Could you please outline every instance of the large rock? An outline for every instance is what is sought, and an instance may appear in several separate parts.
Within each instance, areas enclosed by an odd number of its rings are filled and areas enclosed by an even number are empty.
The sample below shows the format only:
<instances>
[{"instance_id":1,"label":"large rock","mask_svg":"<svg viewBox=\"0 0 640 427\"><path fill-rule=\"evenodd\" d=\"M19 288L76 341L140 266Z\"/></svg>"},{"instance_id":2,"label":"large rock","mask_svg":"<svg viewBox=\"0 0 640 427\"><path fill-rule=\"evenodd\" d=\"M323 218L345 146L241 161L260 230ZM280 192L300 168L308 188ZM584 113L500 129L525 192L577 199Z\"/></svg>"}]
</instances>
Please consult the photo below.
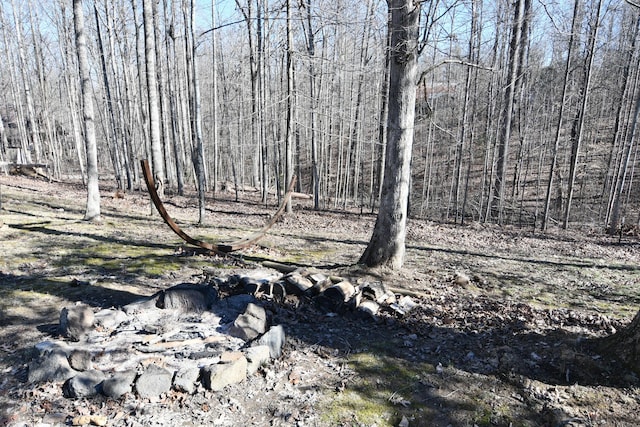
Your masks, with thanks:
<instances>
[{"instance_id":1,"label":"large rock","mask_svg":"<svg viewBox=\"0 0 640 427\"><path fill-rule=\"evenodd\" d=\"M223 323L227 323L232 321L237 318L237 316L244 312L249 304L252 303L257 304L258 300L252 295L242 294L230 296L222 299L212 307L212 311L222 319Z\"/></svg>"},{"instance_id":2,"label":"large rock","mask_svg":"<svg viewBox=\"0 0 640 427\"><path fill-rule=\"evenodd\" d=\"M68 398L78 398L95 396L100 392L102 383L105 377L101 371L91 370L90 371L82 372L66 381L63 386L63 395Z\"/></svg>"},{"instance_id":3,"label":"large rock","mask_svg":"<svg viewBox=\"0 0 640 427\"><path fill-rule=\"evenodd\" d=\"M101 310L94 315L95 325L99 325L106 329L111 330L115 329L122 323L128 320L129 318L125 312L121 310L111 308Z\"/></svg>"},{"instance_id":4,"label":"large rock","mask_svg":"<svg viewBox=\"0 0 640 427\"><path fill-rule=\"evenodd\" d=\"M247 374L252 375L257 372L259 368L269 362L270 358L270 349L268 345L256 345L245 350L245 356L248 362L247 369Z\"/></svg>"},{"instance_id":5,"label":"large rock","mask_svg":"<svg viewBox=\"0 0 640 427\"><path fill-rule=\"evenodd\" d=\"M230 329L228 334L246 341L251 341L266 331L267 323L266 313L263 307L252 303L249 303L246 308L245 312L237 317Z\"/></svg>"},{"instance_id":6,"label":"large rock","mask_svg":"<svg viewBox=\"0 0 640 427\"><path fill-rule=\"evenodd\" d=\"M148 398L157 397L169 391L171 387L173 374L167 370L156 365L153 364L148 366L144 372L139 376L135 383L136 390L139 396L143 398Z\"/></svg>"},{"instance_id":7,"label":"large rock","mask_svg":"<svg viewBox=\"0 0 640 427\"><path fill-rule=\"evenodd\" d=\"M72 368L78 371L87 371L91 370L92 366L91 355L88 351L84 350L75 350L71 352L68 358L69 363Z\"/></svg>"},{"instance_id":8,"label":"large rock","mask_svg":"<svg viewBox=\"0 0 640 427\"><path fill-rule=\"evenodd\" d=\"M211 286L188 284L181 284L168 289L161 293L157 303L159 308L188 312L201 312L209 309L218 299L217 291Z\"/></svg>"},{"instance_id":9,"label":"large rock","mask_svg":"<svg viewBox=\"0 0 640 427\"><path fill-rule=\"evenodd\" d=\"M201 381L205 388L214 391L222 391L226 386L239 383L245 380L247 375L247 360L243 355L239 355L228 363L221 363L204 367L202 371Z\"/></svg>"},{"instance_id":10,"label":"large rock","mask_svg":"<svg viewBox=\"0 0 640 427\"><path fill-rule=\"evenodd\" d=\"M65 381L79 373L72 369L69 363L66 352L57 348L40 356L29 363L27 379L29 383L52 382Z\"/></svg>"},{"instance_id":11,"label":"large rock","mask_svg":"<svg viewBox=\"0 0 640 427\"><path fill-rule=\"evenodd\" d=\"M284 345L285 341L285 334L284 329L281 325L272 326L258 341L258 344L265 345L269 347L270 355L271 358L276 359L280 357L282 353L282 349Z\"/></svg>"},{"instance_id":12,"label":"large rock","mask_svg":"<svg viewBox=\"0 0 640 427\"><path fill-rule=\"evenodd\" d=\"M60 334L74 341L79 341L93 328L94 322L94 314L91 308L86 305L78 305L70 307L66 307L61 310L59 329Z\"/></svg>"},{"instance_id":13,"label":"large rock","mask_svg":"<svg viewBox=\"0 0 640 427\"><path fill-rule=\"evenodd\" d=\"M185 368L179 370L175 375L173 381L173 388L178 391L187 393L192 395L196 390L196 384L200 376L200 368Z\"/></svg>"},{"instance_id":14,"label":"large rock","mask_svg":"<svg viewBox=\"0 0 640 427\"><path fill-rule=\"evenodd\" d=\"M102 392L105 396L117 399L123 396L123 395L132 391L133 384L136 378L136 372L132 370L128 371L118 372L111 377L103 381L102 386Z\"/></svg>"}]
</instances>

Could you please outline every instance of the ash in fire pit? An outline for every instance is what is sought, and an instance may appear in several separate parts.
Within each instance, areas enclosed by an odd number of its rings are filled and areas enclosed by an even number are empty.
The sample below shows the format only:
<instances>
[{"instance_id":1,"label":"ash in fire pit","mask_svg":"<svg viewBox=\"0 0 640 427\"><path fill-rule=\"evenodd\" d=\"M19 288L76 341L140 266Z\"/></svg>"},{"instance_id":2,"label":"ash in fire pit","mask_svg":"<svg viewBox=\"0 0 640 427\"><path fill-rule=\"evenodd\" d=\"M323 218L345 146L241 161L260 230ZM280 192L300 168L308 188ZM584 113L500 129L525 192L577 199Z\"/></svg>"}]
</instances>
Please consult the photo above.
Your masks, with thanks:
<instances>
[{"instance_id":1,"label":"ash in fire pit","mask_svg":"<svg viewBox=\"0 0 640 427\"><path fill-rule=\"evenodd\" d=\"M261 299L311 301L326 312L354 311L375 320L381 304L388 310L402 314L412 308L400 301L379 282L354 285L342 278L327 277L322 274L299 271L284 274L254 270L248 273L212 280L210 284L181 284L121 308L104 309L94 313L91 307L80 305L63 308L60 317L60 334L62 338L43 342L37 345L38 356L29 364L27 381L31 383L48 382L64 382L63 393L68 398L89 397L100 394L116 399L134 391L140 398L155 398L172 389L180 392L193 393L201 387L216 392L229 385L241 382L271 360L281 357L286 333L281 325L271 325Z\"/></svg>"},{"instance_id":2,"label":"ash in fire pit","mask_svg":"<svg viewBox=\"0 0 640 427\"><path fill-rule=\"evenodd\" d=\"M63 392L69 398L87 397L101 393L114 399L133 391L143 398L158 396L172 389L192 394L200 384L210 390L219 390L227 385L243 381L247 376L256 372L261 365L280 355L284 340L284 331L282 327L269 328L265 310L254 296L242 294L219 299L217 289L209 285L182 284L118 309L104 309L95 313L86 304L63 308L60 318L60 335L65 338L42 342L37 345L38 357L30 363L27 378L28 382L64 381Z\"/></svg>"}]
</instances>

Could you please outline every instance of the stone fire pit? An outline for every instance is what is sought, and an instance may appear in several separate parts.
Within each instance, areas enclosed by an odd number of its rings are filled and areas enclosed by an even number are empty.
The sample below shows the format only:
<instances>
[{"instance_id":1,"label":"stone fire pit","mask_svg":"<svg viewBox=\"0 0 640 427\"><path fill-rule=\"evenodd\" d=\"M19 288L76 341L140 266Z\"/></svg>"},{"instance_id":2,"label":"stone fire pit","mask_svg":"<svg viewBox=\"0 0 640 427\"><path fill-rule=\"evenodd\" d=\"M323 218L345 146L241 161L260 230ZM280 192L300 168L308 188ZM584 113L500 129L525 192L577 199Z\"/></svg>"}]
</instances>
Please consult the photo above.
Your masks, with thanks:
<instances>
[{"instance_id":1,"label":"stone fire pit","mask_svg":"<svg viewBox=\"0 0 640 427\"><path fill-rule=\"evenodd\" d=\"M70 398L90 397L100 394L117 399L131 392L144 399L153 399L171 390L192 394L201 387L218 392L228 385L240 383L270 361L280 357L285 340L285 329L279 325L271 325L264 307L264 300L283 300L291 296L312 301L327 312L339 312L351 309L375 320L381 303L401 314L415 306L409 297L398 299L379 282L355 286L346 280L297 271L285 274L268 271L251 271L221 279L215 279L205 284L181 284L120 308L103 309L95 312L93 308L81 304L64 308L60 313L59 337L36 344L37 356L29 363L27 379L28 383L63 382L63 396Z\"/></svg>"}]
</instances>

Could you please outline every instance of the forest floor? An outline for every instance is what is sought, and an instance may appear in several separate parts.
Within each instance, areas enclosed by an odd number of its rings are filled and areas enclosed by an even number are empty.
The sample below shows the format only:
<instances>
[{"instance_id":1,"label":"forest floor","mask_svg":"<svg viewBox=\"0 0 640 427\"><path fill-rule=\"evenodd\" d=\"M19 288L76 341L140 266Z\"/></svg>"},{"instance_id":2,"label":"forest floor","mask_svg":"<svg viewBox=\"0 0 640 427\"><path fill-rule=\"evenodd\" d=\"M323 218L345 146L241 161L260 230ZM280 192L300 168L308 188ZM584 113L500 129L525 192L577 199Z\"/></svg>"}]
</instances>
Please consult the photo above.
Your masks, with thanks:
<instances>
[{"instance_id":1,"label":"forest floor","mask_svg":"<svg viewBox=\"0 0 640 427\"><path fill-rule=\"evenodd\" d=\"M106 416L108 426L177 425L410 426L640 426L640 379L609 355L598 353L598 340L629 322L640 306L640 242L637 237L609 238L601 230L553 231L542 234L528 230L473 223L461 226L410 219L405 267L399 271L365 269L355 264L367 243L376 217L370 214L312 211L307 200L294 200L294 212L276 223L259 245L229 258L205 255L188 247L154 214L144 191L117 197L113 189L102 188L102 223L82 222L86 194L80 185L0 174L0 426L68 425L76 415L95 414ZM192 395L171 392L157 399L141 400L130 394L116 401L100 397L74 400L62 397L61 384L28 384L23 380L35 344L52 337L62 307L80 301L97 308L120 306L180 283L203 283L213 277L259 267L264 259L303 266L356 280L371 279L411 292L418 307L405 316L383 312L378 323L350 314L328 315L309 305L270 307L274 323L282 324L288 337L283 356L243 383L216 393L201 389ZM197 198L164 195L166 209L188 233L207 241L232 241L262 227L276 207L258 204L253 193L243 193L237 203L231 193L219 193L217 201L209 201L205 225L197 226ZM466 273L473 280L463 286L454 282L455 273Z\"/></svg>"}]
</instances>

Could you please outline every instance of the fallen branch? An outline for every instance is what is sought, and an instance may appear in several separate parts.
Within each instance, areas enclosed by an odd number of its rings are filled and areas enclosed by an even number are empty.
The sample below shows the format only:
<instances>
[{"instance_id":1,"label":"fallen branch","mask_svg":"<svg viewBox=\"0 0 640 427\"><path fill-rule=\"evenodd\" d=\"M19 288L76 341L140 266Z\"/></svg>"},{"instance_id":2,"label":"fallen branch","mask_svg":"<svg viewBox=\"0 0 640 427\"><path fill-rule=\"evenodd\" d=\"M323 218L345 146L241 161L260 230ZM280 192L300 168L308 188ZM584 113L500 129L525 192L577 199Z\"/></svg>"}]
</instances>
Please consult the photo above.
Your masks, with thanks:
<instances>
[{"instance_id":1,"label":"fallen branch","mask_svg":"<svg viewBox=\"0 0 640 427\"><path fill-rule=\"evenodd\" d=\"M143 174L147 187L149 193L156 208L167 225L180 237L189 244L217 253L228 253L244 249L255 244L266 235L268 231L283 214L292 194L296 179L295 175L292 179L285 195L279 208L268 223L260 230L247 237L228 244L213 244L200 240L192 238L180 228L167 212L157 193L155 185L147 159L142 159L141 163Z\"/></svg>"}]
</instances>

